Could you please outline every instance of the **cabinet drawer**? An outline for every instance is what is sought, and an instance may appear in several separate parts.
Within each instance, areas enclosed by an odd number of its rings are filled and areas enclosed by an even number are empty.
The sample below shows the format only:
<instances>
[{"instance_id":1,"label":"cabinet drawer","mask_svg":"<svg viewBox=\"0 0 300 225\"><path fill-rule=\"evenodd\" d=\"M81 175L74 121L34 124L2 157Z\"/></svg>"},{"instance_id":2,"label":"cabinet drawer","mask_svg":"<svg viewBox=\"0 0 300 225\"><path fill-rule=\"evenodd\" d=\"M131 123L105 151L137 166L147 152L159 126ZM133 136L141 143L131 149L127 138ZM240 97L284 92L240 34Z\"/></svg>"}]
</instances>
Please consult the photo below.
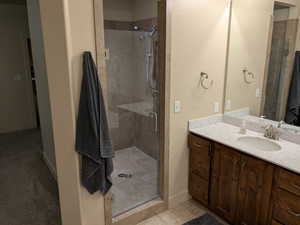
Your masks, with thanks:
<instances>
[{"instance_id":1,"label":"cabinet drawer","mask_svg":"<svg viewBox=\"0 0 300 225\"><path fill-rule=\"evenodd\" d=\"M281 189L277 189L275 195L274 209L273 214L273 218L285 225L300 225L300 198L295 195L291 193Z\"/></svg>"},{"instance_id":2,"label":"cabinet drawer","mask_svg":"<svg viewBox=\"0 0 300 225\"><path fill-rule=\"evenodd\" d=\"M208 181L207 181L196 175L192 173L190 173L189 186L189 192L191 196L195 199L199 201L206 206L208 206L208 193L209 185Z\"/></svg>"},{"instance_id":3,"label":"cabinet drawer","mask_svg":"<svg viewBox=\"0 0 300 225\"><path fill-rule=\"evenodd\" d=\"M210 154L209 149L198 150L193 148L191 148L190 153L190 172L195 174L208 181L209 180L210 166Z\"/></svg>"},{"instance_id":4,"label":"cabinet drawer","mask_svg":"<svg viewBox=\"0 0 300 225\"><path fill-rule=\"evenodd\" d=\"M207 140L197 136L190 134L189 137L189 146L190 148L203 149L209 149L210 145L210 141Z\"/></svg>"},{"instance_id":5,"label":"cabinet drawer","mask_svg":"<svg viewBox=\"0 0 300 225\"><path fill-rule=\"evenodd\" d=\"M280 168L278 168L277 173L277 179L276 177L277 184L279 187L283 189L291 192L299 196L300 196L300 176L292 173Z\"/></svg>"}]
</instances>

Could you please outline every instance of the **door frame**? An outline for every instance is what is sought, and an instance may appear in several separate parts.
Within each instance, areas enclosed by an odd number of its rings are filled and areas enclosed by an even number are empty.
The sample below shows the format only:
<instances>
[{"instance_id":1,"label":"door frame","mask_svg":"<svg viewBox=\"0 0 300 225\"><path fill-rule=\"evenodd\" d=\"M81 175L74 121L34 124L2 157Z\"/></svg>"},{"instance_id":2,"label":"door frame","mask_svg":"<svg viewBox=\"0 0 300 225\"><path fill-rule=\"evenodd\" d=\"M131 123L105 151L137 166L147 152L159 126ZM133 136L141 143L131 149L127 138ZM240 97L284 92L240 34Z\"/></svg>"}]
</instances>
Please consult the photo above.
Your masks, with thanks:
<instances>
[{"instance_id":1,"label":"door frame","mask_svg":"<svg viewBox=\"0 0 300 225\"><path fill-rule=\"evenodd\" d=\"M160 36L159 40L160 44L160 58L159 62L160 80L160 118L159 123L160 131L159 135L160 157L160 199L154 200L144 204L141 206L131 210L115 218L112 218L112 205L111 203L112 195L111 191L104 197L105 225L119 225L136 224L143 220L167 209L168 208L169 192L169 119L170 111L169 107L170 99L170 89L169 85L170 73L170 67L171 45L170 41L171 27L170 18L171 20L171 11L170 0L157 0L158 4L158 24ZM105 99L107 99L107 76L105 58L105 46L104 27L103 4L103 0L94 0L95 39L97 65L99 73L99 78L102 84Z\"/></svg>"}]
</instances>

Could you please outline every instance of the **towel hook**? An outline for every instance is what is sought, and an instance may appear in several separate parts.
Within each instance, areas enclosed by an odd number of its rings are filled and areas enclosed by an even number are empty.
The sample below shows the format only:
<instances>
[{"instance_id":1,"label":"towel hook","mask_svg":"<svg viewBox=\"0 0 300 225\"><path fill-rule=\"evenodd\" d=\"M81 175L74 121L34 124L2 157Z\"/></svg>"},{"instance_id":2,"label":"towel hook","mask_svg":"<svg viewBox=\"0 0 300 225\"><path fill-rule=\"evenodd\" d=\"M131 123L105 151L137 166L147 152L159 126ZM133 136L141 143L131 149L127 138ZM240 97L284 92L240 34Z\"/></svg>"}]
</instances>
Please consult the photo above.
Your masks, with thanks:
<instances>
[{"instance_id":1,"label":"towel hook","mask_svg":"<svg viewBox=\"0 0 300 225\"><path fill-rule=\"evenodd\" d=\"M251 72L246 68L244 68L242 72L243 72L244 76L244 81L248 84L254 83L252 82L255 80L255 76L253 72ZM251 78L250 82L249 79L247 78Z\"/></svg>"},{"instance_id":2,"label":"towel hook","mask_svg":"<svg viewBox=\"0 0 300 225\"><path fill-rule=\"evenodd\" d=\"M213 80L210 80L209 85L208 87L206 83L205 85L205 81L209 80L209 75L207 73L203 72L201 72L200 75L200 83L202 87L202 88L207 89L209 89L213 84Z\"/></svg>"}]
</instances>

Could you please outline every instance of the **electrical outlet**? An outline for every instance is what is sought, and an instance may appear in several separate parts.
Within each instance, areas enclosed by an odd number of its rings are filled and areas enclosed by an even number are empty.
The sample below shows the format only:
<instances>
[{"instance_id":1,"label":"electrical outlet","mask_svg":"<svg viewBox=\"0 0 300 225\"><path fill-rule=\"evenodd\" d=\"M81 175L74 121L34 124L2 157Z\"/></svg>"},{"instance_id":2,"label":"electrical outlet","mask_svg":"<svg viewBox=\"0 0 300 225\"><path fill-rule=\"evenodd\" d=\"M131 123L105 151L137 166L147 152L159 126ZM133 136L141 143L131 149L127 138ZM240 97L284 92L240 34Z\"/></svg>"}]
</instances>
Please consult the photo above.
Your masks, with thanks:
<instances>
[{"instance_id":1,"label":"electrical outlet","mask_svg":"<svg viewBox=\"0 0 300 225\"><path fill-rule=\"evenodd\" d=\"M231 100L227 100L226 103L226 107L225 105L226 110L231 110Z\"/></svg>"},{"instance_id":2,"label":"electrical outlet","mask_svg":"<svg viewBox=\"0 0 300 225\"><path fill-rule=\"evenodd\" d=\"M177 100L176 100L174 104L174 111L175 113L179 113L181 110L181 102Z\"/></svg>"},{"instance_id":3,"label":"electrical outlet","mask_svg":"<svg viewBox=\"0 0 300 225\"><path fill-rule=\"evenodd\" d=\"M219 102L215 102L214 105L214 112L217 113L220 111L220 106Z\"/></svg>"}]
</instances>

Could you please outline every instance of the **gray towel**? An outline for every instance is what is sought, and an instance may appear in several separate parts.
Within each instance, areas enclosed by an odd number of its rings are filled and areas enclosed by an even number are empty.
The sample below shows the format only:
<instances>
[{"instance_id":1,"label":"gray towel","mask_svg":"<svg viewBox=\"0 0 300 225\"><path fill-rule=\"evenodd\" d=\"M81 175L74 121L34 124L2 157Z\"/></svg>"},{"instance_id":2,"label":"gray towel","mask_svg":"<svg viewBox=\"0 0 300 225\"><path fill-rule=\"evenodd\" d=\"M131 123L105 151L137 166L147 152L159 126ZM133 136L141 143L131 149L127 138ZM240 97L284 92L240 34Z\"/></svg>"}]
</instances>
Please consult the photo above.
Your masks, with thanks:
<instances>
[{"instance_id":1,"label":"gray towel","mask_svg":"<svg viewBox=\"0 0 300 225\"><path fill-rule=\"evenodd\" d=\"M297 51L295 56L295 60L292 78L289 93L289 95L286 114L285 121L290 124L297 125L300 119L300 52L298 51Z\"/></svg>"},{"instance_id":2,"label":"gray towel","mask_svg":"<svg viewBox=\"0 0 300 225\"><path fill-rule=\"evenodd\" d=\"M92 194L99 191L105 195L112 185L111 176L113 169L112 159L114 155L110 137L104 101L96 67L90 52L85 52L83 56L83 74L82 83L76 132L76 151L82 155L81 164L81 178L83 186Z\"/></svg>"}]
</instances>

